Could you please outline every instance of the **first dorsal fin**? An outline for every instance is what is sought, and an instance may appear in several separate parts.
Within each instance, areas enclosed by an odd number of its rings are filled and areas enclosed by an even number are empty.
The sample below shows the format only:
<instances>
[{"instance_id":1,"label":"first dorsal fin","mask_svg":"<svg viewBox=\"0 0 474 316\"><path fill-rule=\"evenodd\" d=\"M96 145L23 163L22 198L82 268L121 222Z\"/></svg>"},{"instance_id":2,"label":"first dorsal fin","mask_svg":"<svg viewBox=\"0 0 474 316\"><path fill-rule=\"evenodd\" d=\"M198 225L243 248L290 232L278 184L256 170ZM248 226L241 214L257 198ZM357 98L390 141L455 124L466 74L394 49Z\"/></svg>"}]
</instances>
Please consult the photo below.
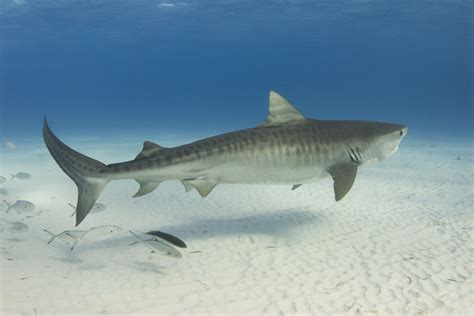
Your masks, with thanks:
<instances>
[{"instance_id":1,"label":"first dorsal fin","mask_svg":"<svg viewBox=\"0 0 474 316\"><path fill-rule=\"evenodd\" d=\"M164 148L157 144L149 141L145 141L143 144L143 148L141 152L137 155L135 159L143 158L151 156L156 153L164 149Z\"/></svg>"},{"instance_id":2,"label":"first dorsal fin","mask_svg":"<svg viewBox=\"0 0 474 316\"><path fill-rule=\"evenodd\" d=\"M161 149L163 148L159 145L150 141L145 141L143 145L143 150Z\"/></svg>"},{"instance_id":3,"label":"first dorsal fin","mask_svg":"<svg viewBox=\"0 0 474 316\"><path fill-rule=\"evenodd\" d=\"M261 125L263 127L276 126L298 124L307 120L293 105L280 95L274 91L270 91L269 100L269 110L267 118Z\"/></svg>"}]
</instances>

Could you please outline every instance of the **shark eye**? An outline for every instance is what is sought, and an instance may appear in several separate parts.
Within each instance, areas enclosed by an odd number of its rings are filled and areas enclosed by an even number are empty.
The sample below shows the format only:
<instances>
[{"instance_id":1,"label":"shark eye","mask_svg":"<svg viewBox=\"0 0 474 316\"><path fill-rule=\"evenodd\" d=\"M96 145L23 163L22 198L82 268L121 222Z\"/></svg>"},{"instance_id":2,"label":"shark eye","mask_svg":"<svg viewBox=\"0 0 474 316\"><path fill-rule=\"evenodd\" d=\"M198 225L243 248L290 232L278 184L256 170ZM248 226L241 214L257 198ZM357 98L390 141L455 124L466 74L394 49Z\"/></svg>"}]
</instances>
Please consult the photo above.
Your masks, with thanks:
<instances>
[{"instance_id":1,"label":"shark eye","mask_svg":"<svg viewBox=\"0 0 474 316\"><path fill-rule=\"evenodd\" d=\"M400 136L403 136L403 130L400 131Z\"/></svg>"}]
</instances>

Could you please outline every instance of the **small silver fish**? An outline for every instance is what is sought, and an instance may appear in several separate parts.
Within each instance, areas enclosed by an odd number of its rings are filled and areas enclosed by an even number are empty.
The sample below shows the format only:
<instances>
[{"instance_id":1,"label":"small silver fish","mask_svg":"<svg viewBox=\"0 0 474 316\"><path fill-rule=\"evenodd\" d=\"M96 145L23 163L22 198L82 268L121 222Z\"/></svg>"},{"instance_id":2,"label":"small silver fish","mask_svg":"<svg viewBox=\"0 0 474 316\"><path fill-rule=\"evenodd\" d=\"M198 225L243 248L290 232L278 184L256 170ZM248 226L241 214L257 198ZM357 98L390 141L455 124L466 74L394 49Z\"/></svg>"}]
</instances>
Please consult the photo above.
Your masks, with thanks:
<instances>
[{"instance_id":1,"label":"small silver fish","mask_svg":"<svg viewBox=\"0 0 474 316\"><path fill-rule=\"evenodd\" d=\"M28 173L24 172L19 172L15 174L16 175L11 174L11 179L15 179L14 178L21 180L27 180L32 178L32 175Z\"/></svg>"},{"instance_id":2,"label":"small silver fish","mask_svg":"<svg viewBox=\"0 0 474 316\"><path fill-rule=\"evenodd\" d=\"M29 227L25 224L20 222L11 222L7 220L1 219L0 220L0 231L2 231L5 229L12 233L22 233L28 231Z\"/></svg>"},{"instance_id":3,"label":"small silver fish","mask_svg":"<svg viewBox=\"0 0 474 316\"><path fill-rule=\"evenodd\" d=\"M5 189L1 188L0 191L0 195L7 195L10 193Z\"/></svg>"},{"instance_id":4,"label":"small silver fish","mask_svg":"<svg viewBox=\"0 0 474 316\"><path fill-rule=\"evenodd\" d=\"M5 200L2 201L7 205L8 209L7 207L6 213L7 213L12 209L14 209L17 213L21 214L22 213L26 213L31 212L35 209L35 205L31 202L24 200L17 200L15 203L11 204L10 204Z\"/></svg>"},{"instance_id":5,"label":"small silver fish","mask_svg":"<svg viewBox=\"0 0 474 316\"><path fill-rule=\"evenodd\" d=\"M0 176L0 184L2 184L6 182L7 180L4 176Z\"/></svg>"},{"instance_id":6,"label":"small silver fish","mask_svg":"<svg viewBox=\"0 0 474 316\"><path fill-rule=\"evenodd\" d=\"M19 222L13 222L9 223L11 224L9 228L6 228L11 232L18 233L22 233L28 231L29 227L29 226L23 223Z\"/></svg>"},{"instance_id":7,"label":"small silver fish","mask_svg":"<svg viewBox=\"0 0 474 316\"><path fill-rule=\"evenodd\" d=\"M131 246L137 244L142 244L152 251L152 253L160 253L164 255L177 258L182 257L181 253L173 247L163 242L158 239L153 237L150 239L145 239L147 240L142 239L136 234L131 231L129 231L137 240L137 241L129 245Z\"/></svg>"},{"instance_id":8,"label":"small silver fish","mask_svg":"<svg viewBox=\"0 0 474 316\"><path fill-rule=\"evenodd\" d=\"M112 225L101 225L103 226L99 226L93 227L87 231L85 235L87 240L92 241L97 241L109 238L111 234L117 233L122 231L122 228L118 226Z\"/></svg>"},{"instance_id":9,"label":"small silver fish","mask_svg":"<svg viewBox=\"0 0 474 316\"><path fill-rule=\"evenodd\" d=\"M55 234L50 231L44 228L44 232L51 236L50 241L49 239L48 244L52 243L55 239L59 239L68 244L72 244L71 250L75 249L74 248L82 237L87 233L87 231L81 230L66 230L58 234Z\"/></svg>"},{"instance_id":10,"label":"small silver fish","mask_svg":"<svg viewBox=\"0 0 474 316\"><path fill-rule=\"evenodd\" d=\"M90 212L92 213L96 213L104 211L108 207L104 204L100 203L95 203L92 208ZM74 209L74 211L71 215L72 218L76 213L76 206L70 203L68 203L69 206Z\"/></svg>"},{"instance_id":11,"label":"small silver fish","mask_svg":"<svg viewBox=\"0 0 474 316\"><path fill-rule=\"evenodd\" d=\"M48 245L57 238L68 244L72 244L71 250L73 250L80 240L93 241L97 241L105 239L113 233L121 231L121 227L113 225L104 225L100 226L94 227L88 230L66 230L58 234L55 234L46 229L44 231L49 234L52 238L48 241Z\"/></svg>"}]
</instances>

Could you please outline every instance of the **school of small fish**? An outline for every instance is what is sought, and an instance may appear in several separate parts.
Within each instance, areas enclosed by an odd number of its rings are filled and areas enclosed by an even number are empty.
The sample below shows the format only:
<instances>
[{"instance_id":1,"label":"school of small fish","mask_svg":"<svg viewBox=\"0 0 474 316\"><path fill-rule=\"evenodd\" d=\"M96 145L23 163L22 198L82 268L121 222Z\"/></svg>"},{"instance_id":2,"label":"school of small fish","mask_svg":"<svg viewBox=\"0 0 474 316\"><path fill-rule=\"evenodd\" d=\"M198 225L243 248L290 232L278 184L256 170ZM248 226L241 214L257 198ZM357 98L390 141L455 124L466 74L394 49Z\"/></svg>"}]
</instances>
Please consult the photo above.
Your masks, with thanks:
<instances>
[{"instance_id":1,"label":"school of small fish","mask_svg":"<svg viewBox=\"0 0 474 316\"><path fill-rule=\"evenodd\" d=\"M50 237L47 243L50 244L56 239L71 245L70 251L74 249L80 241L98 241L108 239L114 234L122 231L121 227L113 225L101 225L85 230L66 230L56 234L47 229L43 229ZM136 240L129 246L140 244L149 249L152 253L156 253L175 258L179 258L183 255L172 246L183 248L187 248L186 244L180 239L167 233L159 231L151 231L143 234L150 237L145 239L133 232L129 231ZM7 208L5 214L13 210L18 214L32 213L36 208L36 205L30 201L20 199L13 202L3 200ZM0 219L0 232L7 231L11 233L23 233L29 230L29 225L18 221L11 221L4 219ZM21 171L11 175L11 180L28 180L32 178L32 174ZM97 213L105 211L107 207L104 203L95 203L90 213ZM0 195L5 196L9 195L8 189L0 188ZM5 184L8 180L5 176L0 176L0 184ZM71 216L76 214L76 206L70 203L67 204L75 210ZM6 145L12 149L16 146L10 142ZM33 216L26 216L26 218L33 218Z\"/></svg>"},{"instance_id":2,"label":"school of small fish","mask_svg":"<svg viewBox=\"0 0 474 316\"><path fill-rule=\"evenodd\" d=\"M33 211L36 207L32 202L25 200L17 200L13 203L10 203L5 200L2 201L8 206L5 213L9 213L10 210L15 210L18 214L29 213ZM17 221L11 221L4 219L0 219L0 232L6 230L12 233L23 233L29 230L29 226L27 224ZM31 179L32 178L31 174L24 172L19 172L15 174L16 175L11 174L11 179L17 178L23 180ZM8 190L4 188L0 188L0 195L5 196L9 195ZM4 184L8 181L6 177L0 175L0 184ZM5 140L5 144L10 148L15 148L16 146L12 143Z\"/></svg>"}]
</instances>

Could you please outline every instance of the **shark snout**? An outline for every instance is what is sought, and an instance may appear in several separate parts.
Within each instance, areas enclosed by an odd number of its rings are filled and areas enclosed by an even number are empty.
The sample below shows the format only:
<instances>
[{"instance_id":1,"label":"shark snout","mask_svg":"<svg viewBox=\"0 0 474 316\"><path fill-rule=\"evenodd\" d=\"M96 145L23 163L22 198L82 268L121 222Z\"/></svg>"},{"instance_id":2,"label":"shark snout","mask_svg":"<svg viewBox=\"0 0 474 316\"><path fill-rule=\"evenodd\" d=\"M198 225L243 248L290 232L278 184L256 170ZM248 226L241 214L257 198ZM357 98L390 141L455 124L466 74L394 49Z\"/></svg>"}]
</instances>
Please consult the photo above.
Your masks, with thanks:
<instances>
[{"instance_id":1,"label":"shark snout","mask_svg":"<svg viewBox=\"0 0 474 316\"><path fill-rule=\"evenodd\" d=\"M407 135L408 129L409 128L405 126L400 132L400 136L402 136L402 137Z\"/></svg>"},{"instance_id":2,"label":"shark snout","mask_svg":"<svg viewBox=\"0 0 474 316\"><path fill-rule=\"evenodd\" d=\"M395 146L394 148L389 155L393 154L394 153L398 150L398 147L402 139L407 135L408 127L404 126L399 132L400 136L398 140L398 141L395 142Z\"/></svg>"}]
</instances>

